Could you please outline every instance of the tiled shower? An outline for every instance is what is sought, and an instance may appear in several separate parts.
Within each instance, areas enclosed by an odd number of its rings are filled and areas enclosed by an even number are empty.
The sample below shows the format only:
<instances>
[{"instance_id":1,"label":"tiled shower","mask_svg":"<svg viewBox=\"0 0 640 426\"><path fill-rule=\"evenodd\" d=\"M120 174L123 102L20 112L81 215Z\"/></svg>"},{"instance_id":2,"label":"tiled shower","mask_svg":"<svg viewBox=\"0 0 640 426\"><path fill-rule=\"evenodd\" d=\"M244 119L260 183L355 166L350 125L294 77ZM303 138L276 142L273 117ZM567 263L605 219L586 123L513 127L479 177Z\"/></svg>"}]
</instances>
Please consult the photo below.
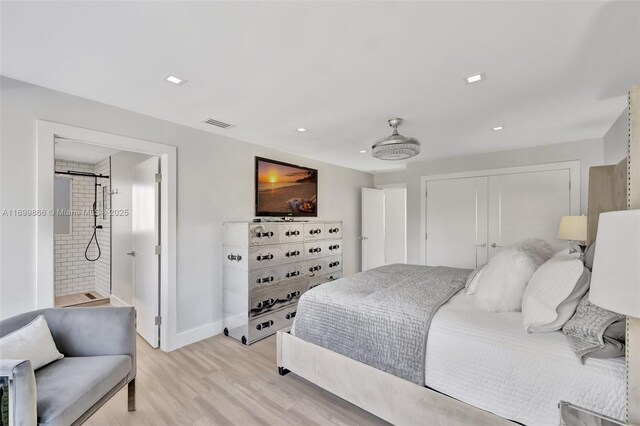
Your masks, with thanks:
<instances>
[{"instance_id":1,"label":"tiled shower","mask_svg":"<svg viewBox=\"0 0 640 426\"><path fill-rule=\"evenodd\" d=\"M55 245L55 296L57 305L67 305L69 298L60 297L73 295L84 296L89 294L87 302L103 298L108 298L111 292L111 267L110 256L111 235L110 204L111 194L110 179L98 177L97 197L94 197L94 176L62 175L56 174L56 180L65 179L70 181L71 221L70 229L63 233L56 233L54 237ZM110 157L95 164L70 161L55 160L55 172L78 172L110 176ZM97 224L96 237L92 240L94 229L93 206L95 198L97 206ZM85 249L88 259L94 259L100 255L96 261L90 261L85 258ZM74 304L82 298L75 298ZM96 239L100 248L99 252ZM91 244L86 248L91 239Z\"/></svg>"}]
</instances>

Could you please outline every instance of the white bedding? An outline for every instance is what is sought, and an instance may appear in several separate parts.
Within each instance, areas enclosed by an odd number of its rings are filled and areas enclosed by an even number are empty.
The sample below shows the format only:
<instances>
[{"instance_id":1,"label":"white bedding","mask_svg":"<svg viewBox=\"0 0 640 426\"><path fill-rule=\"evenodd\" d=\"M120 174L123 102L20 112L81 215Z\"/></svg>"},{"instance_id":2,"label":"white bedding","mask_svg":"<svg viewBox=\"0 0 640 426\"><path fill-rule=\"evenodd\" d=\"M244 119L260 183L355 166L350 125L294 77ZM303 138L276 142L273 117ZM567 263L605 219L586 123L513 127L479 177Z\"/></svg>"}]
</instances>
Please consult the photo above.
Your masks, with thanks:
<instances>
[{"instance_id":1,"label":"white bedding","mask_svg":"<svg viewBox=\"0 0 640 426\"><path fill-rule=\"evenodd\" d=\"M450 396L501 416L529 425L559 425L557 404L562 400L620 419L624 419L626 394L624 358L602 360L590 359L582 366L561 331L527 334L523 330L521 312L491 313L476 308L473 295L465 295L463 289L437 311L432 321L427 342L425 381L426 385Z\"/></svg>"}]
</instances>

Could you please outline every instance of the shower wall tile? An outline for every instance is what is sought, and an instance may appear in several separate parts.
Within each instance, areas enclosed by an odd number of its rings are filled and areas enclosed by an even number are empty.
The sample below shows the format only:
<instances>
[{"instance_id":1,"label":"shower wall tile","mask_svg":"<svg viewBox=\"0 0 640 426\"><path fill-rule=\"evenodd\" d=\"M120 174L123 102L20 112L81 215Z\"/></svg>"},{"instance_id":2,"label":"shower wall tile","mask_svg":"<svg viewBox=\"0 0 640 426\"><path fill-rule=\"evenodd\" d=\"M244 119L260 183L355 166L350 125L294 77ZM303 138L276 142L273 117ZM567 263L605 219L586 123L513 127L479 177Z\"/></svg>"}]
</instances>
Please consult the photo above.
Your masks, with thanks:
<instances>
[{"instance_id":1,"label":"shower wall tile","mask_svg":"<svg viewBox=\"0 0 640 426\"><path fill-rule=\"evenodd\" d=\"M93 219L91 215L91 211L94 199L94 181L92 177L70 176L72 180L72 209L74 213L70 235L54 235L55 249L55 296L91 291L95 289L95 264L86 260L84 256L86 247L93 233ZM94 173L95 167L91 164L56 160L55 167L56 171L78 171ZM96 256L96 247L93 241L87 253L91 259ZM99 240L101 245L103 240Z\"/></svg>"},{"instance_id":2,"label":"shower wall tile","mask_svg":"<svg viewBox=\"0 0 640 426\"><path fill-rule=\"evenodd\" d=\"M95 263L95 290L102 296L109 297L111 292L111 249L110 245L111 237L111 221L109 212L111 208L110 179L100 179L102 185L99 189L98 198L98 204L100 209L107 213L105 217L100 211L97 224L104 226L96 232L101 247L102 255ZM95 165L95 174L111 175L110 164L110 158L108 158Z\"/></svg>"}]
</instances>

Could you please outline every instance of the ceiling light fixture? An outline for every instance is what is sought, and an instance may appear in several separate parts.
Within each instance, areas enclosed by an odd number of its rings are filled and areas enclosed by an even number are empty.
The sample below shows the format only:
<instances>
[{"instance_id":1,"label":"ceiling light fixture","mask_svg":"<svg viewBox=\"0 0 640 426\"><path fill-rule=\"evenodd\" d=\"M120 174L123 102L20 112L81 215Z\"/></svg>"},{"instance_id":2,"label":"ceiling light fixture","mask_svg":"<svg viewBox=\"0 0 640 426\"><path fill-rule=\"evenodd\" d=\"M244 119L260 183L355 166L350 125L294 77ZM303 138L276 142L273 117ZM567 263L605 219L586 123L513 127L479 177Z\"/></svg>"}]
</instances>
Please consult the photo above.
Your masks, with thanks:
<instances>
[{"instance_id":1,"label":"ceiling light fixture","mask_svg":"<svg viewBox=\"0 0 640 426\"><path fill-rule=\"evenodd\" d=\"M466 84L470 84L474 83L479 82L486 79L486 77L485 73L479 73L464 78Z\"/></svg>"},{"instance_id":2,"label":"ceiling light fixture","mask_svg":"<svg viewBox=\"0 0 640 426\"><path fill-rule=\"evenodd\" d=\"M418 140L412 137L406 137L399 134L396 128L401 125L404 120L401 118L394 118L387 121L393 129L393 134L375 143L372 147L372 155L376 158L384 160L401 160L410 158L419 154L420 152L420 144Z\"/></svg>"},{"instance_id":3,"label":"ceiling light fixture","mask_svg":"<svg viewBox=\"0 0 640 426\"><path fill-rule=\"evenodd\" d=\"M503 126L496 126L498 127L493 127L492 130L494 131L498 131L503 130Z\"/></svg>"},{"instance_id":4,"label":"ceiling light fixture","mask_svg":"<svg viewBox=\"0 0 640 426\"><path fill-rule=\"evenodd\" d=\"M359 152L362 154L364 154L368 151L364 150L361 150Z\"/></svg>"},{"instance_id":5,"label":"ceiling light fixture","mask_svg":"<svg viewBox=\"0 0 640 426\"><path fill-rule=\"evenodd\" d=\"M161 78L173 84L180 86L186 83L188 81L171 74L166 74Z\"/></svg>"},{"instance_id":6,"label":"ceiling light fixture","mask_svg":"<svg viewBox=\"0 0 640 426\"><path fill-rule=\"evenodd\" d=\"M307 132L308 130L308 129L300 127L300 128L295 129L299 132L304 133L302 132Z\"/></svg>"}]
</instances>

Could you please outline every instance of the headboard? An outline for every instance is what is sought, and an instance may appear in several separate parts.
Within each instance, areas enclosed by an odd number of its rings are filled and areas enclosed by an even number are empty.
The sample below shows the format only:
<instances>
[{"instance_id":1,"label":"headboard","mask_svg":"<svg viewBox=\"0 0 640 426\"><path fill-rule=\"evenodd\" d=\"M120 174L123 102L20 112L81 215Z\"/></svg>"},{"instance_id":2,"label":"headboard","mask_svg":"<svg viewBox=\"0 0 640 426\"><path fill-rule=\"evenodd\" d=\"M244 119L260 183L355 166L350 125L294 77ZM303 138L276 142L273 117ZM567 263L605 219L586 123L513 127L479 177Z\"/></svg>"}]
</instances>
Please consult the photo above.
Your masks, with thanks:
<instances>
[{"instance_id":1,"label":"headboard","mask_svg":"<svg viewBox=\"0 0 640 426\"><path fill-rule=\"evenodd\" d=\"M627 209L627 195L628 177L627 179L628 158L626 158L614 165L594 166L589 169L588 203L587 224L587 246L591 244L596 238L599 217L600 213Z\"/></svg>"}]
</instances>

